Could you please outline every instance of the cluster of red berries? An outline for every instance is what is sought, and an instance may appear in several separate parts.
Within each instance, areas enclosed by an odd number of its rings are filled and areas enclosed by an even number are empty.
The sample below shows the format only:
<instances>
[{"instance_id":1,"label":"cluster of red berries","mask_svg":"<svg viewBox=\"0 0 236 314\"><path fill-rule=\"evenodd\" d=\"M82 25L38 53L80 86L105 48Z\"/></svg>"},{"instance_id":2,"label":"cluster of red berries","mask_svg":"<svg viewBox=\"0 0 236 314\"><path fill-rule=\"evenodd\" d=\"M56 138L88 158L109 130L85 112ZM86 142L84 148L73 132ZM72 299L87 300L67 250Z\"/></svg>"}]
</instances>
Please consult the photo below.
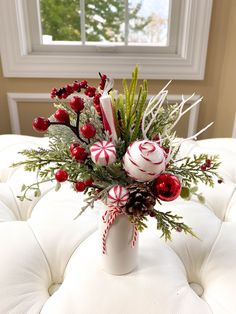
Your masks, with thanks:
<instances>
[{"instance_id":1,"label":"cluster of red berries","mask_svg":"<svg viewBox=\"0 0 236 314\"><path fill-rule=\"evenodd\" d=\"M45 132L51 124L54 124L49 119L42 117L38 117L34 119L32 124L34 129L39 132ZM59 109L55 112L54 117L58 122L68 126L70 127L70 120L68 112L64 109ZM85 123L80 129L81 134L86 138L90 139L91 138L95 136L96 132L96 128L90 123ZM78 113L84 109L84 101L81 97L75 96L70 100L69 104L72 109L73 110L77 113Z\"/></svg>"},{"instance_id":2,"label":"cluster of red berries","mask_svg":"<svg viewBox=\"0 0 236 314\"><path fill-rule=\"evenodd\" d=\"M207 169L211 167L211 160L210 159L206 159L204 164L201 165L201 169L202 171L206 171Z\"/></svg>"},{"instance_id":3,"label":"cluster of red berries","mask_svg":"<svg viewBox=\"0 0 236 314\"><path fill-rule=\"evenodd\" d=\"M96 94L93 99L94 106L99 116L103 115L102 114L100 104L100 100L101 94L99 93L100 94Z\"/></svg>"},{"instance_id":4,"label":"cluster of red berries","mask_svg":"<svg viewBox=\"0 0 236 314\"><path fill-rule=\"evenodd\" d=\"M74 189L78 192L83 192L86 188L87 187L91 187L93 184L93 179L91 178L89 178L82 181L78 181L74 182ZM67 181L69 177L68 172L62 169L59 169L55 174L55 179L59 182L61 183Z\"/></svg>"},{"instance_id":5,"label":"cluster of red berries","mask_svg":"<svg viewBox=\"0 0 236 314\"><path fill-rule=\"evenodd\" d=\"M99 72L101 80L100 81L99 85L101 90L104 90L105 85L107 77L105 74L100 74Z\"/></svg>"},{"instance_id":6,"label":"cluster of red berries","mask_svg":"<svg viewBox=\"0 0 236 314\"><path fill-rule=\"evenodd\" d=\"M51 98L59 97L57 98L59 99L65 99L70 95L75 92L80 92L82 88L83 89L87 89L87 87L89 87L86 80L84 80L80 82L76 81L75 80L72 84L68 84L63 87L58 89L54 87L51 91Z\"/></svg>"}]
</instances>

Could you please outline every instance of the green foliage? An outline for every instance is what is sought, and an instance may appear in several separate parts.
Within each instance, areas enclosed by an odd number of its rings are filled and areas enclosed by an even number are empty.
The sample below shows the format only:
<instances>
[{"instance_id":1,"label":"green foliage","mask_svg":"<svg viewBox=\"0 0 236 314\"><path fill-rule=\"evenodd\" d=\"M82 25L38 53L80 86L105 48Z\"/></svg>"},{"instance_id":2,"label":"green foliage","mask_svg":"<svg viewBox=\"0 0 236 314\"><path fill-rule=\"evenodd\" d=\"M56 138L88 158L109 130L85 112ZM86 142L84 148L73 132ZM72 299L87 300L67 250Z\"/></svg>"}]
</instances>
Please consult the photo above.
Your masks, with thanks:
<instances>
[{"instance_id":1,"label":"green foliage","mask_svg":"<svg viewBox=\"0 0 236 314\"><path fill-rule=\"evenodd\" d=\"M181 177L182 185L186 188L191 188L193 184L196 185L201 182L212 187L214 186L214 177L221 179L221 177L217 174L217 170L220 164L218 156L214 155L215 156L210 156L206 154L201 154L199 155L193 155L193 157L187 157L183 158L179 161L172 160L169 165L168 172L172 173L177 176ZM211 162L211 166L206 168L205 170L202 170L201 167L208 158Z\"/></svg>"},{"instance_id":2,"label":"green foliage","mask_svg":"<svg viewBox=\"0 0 236 314\"><path fill-rule=\"evenodd\" d=\"M94 0L86 0L85 5L86 19L85 17L86 39L88 41L101 41L106 40L114 42L124 40L124 35L121 31L121 26L124 22L125 18L125 2L116 0L102 0L98 1ZM81 41L80 22L80 0L40 0L41 16L43 30L43 34L53 35L53 40L72 41ZM129 6L129 19L131 28L138 31L143 29L150 21L150 18L144 18L138 15L142 5L141 1L133 7Z\"/></svg>"},{"instance_id":3,"label":"green foliage","mask_svg":"<svg viewBox=\"0 0 236 314\"><path fill-rule=\"evenodd\" d=\"M141 130L140 126L143 115L144 110L146 106L147 92L147 83L145 80L137 89L138 83L138 66L136 66L132 74L132 79L128 85L126 79L123 82L124 95L119 95L114 105L115 118L116 122L116 127L120 136L121 140L123 140L125 144L125 150L129 145L130 143L139 138L141 138Z\"/></svg>"}]
</instances>

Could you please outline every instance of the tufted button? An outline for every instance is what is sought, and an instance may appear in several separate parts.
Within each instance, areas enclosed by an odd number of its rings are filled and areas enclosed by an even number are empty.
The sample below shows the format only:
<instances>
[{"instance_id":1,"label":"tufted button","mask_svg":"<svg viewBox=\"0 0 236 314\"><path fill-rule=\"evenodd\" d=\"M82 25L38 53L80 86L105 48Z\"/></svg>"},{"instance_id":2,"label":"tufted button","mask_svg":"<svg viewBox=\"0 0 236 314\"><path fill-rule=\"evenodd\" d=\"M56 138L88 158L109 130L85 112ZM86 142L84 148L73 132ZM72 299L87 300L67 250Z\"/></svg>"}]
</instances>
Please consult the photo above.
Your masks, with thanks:
<instances>
[{"instance_id":1,"label":"tufted button","mask_svg":"<svg viewBox=\"0 0 236 314\"><path fill-rule=\"evenodd\" d=\"M199 297L201 297L204 292L204 290L202 286L198 283L190 282L192 283L189 283L190 286Z\"/></svg>"},{"instance_id":2,"label":"tufted button","mask_svg":"<svg viewBox=\"0 0 236 314\"><path fill-rule=\"evenodd\" d=\"M52 283L50 287L49 285L48 291L50 296L52 295L60 288L61 284L62 283Z\"/></svg>"}]
</instances>

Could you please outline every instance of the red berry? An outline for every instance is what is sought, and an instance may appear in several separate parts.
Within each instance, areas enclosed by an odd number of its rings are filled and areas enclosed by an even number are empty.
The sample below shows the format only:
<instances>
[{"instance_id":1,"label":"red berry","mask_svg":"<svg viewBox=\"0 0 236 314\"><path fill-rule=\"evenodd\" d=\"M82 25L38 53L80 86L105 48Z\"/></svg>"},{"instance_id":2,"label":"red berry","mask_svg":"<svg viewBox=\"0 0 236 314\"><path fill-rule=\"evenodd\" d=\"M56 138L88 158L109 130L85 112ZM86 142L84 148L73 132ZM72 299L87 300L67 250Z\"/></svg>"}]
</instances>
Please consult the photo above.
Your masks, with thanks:
<instances>
[{"instance_id":1,"label":"red berry","mask_svg":"<svg viewBox=\"0 0 236 314\"><path fill-rule=\"evenodd\" d=\"M79 143L73 143L70 145L70 149L69 147L71 154L72 152L72 151L74 148L79 146Z\"/></svg>"},{"instance_id":2,"label":"red berry","mask_svg":"<svg viewBox=\"0 0 236 314\"><path fill-rule=\"evenodd\" d=\"M207 169L207 165L206 164L202 164L204 165L201 165L201 170L204 171Z\"/></svg>"},{"instance_id":3,"label":"red berry","mask_svg":"<svg viewBox=\"0 0 236 314\"><path fill-rule=\"evenodd\" d=\"M81 81L80 84L81 88L86 88L87 84L87 81L85 80Z\"/></svg>"},{"instance_id":4,"label":"red berry","mask_svg":"<svg viewBox=\"0 0 236 314\"><path fill-rule=\"evenodd\" d=\"M96 132L96 128L94 127L95 126L89 123L88 123L84 125L80 128L80 130L81 134L86 138L91 138L95 136Z\"/></svg>"},{"instance_id":5,"label":"red berry","mask_svg":"<svg viewBox=\"0 0 236 314\"><path fill-rule=\"evenodd\" d=\"M84 100L80 97L77 96L73 97L70 101L70 107L76 112L78 112L84 109Z\"/></svg>"},{"instance_id":6,"label":"red berry","mask_svg":"<svg viewBox=\"0 0 236 314\"><path fill-rule=\"evenodd\" d=\"M74 183L74 187L77 192L83 192L85 190L86 186L84 183L85 182L77 181L78 182Z\"/></svg>"},{"instance_id":7,"label":"red berry","mask_svg":"<svg viewBox=\"0 0 236 314\"><path fill-rule=\"evenodd\" d=\"M65 87L66 90L68 94L69 94L73 93L74 89L72 84L67 84Z\"/></svg>"},{"instance_id":8,"label":"red berry","mask_svg":"<svg viewBox=\"0 0 236 314\"><path fill-rule=\"evenodd\" d=\"M101 94L96 94L93 99L94 104L99 105L100 105L100 100Z\"/></svg>"},{"instance_id":9,"label":"red berry","mask_svg":"<svg viewBox=\"0 0 236 314\"><path fill-rule=\"evenodd\" d=\"M57 121L64 123L69 123L70 120L69 115L67 111L63 109L59 109L55 112L54 116Z\"/></svg>"},{"instance_id":10,"label":"red berry","mask_svg":"<svg viewBox=\"0 0 236 314\"><path fill-rule=\"evenodd\" d=\"M78 91L80 88L80 83L78 82L74 82L73 85L73 89L74 91Z\"/></svg>"},{"instance_id":11,"label":"red berry","mask_svg":"<svg viewBox=\"0 0 236 314\"><path fill-rule=\"evenodd\" d=\"M211 166L211 160L210 159L206 159L205 163L208 168Z\"/></svg>"},{"instance_id":12,"label":"red berry","mask_svg":"<svg viewBox=\"0 0 236 314\"><path fill-rule=\"evenodd\" d=\"M95 87L87 86L86 88L85 95L86 95L90 97L94 97L96 92L96 88Z\"/></svg>"},{"instance_id":13,"label":"red berry","mask_svg":"<svg viewBox=\"0 0 236 314\"><path fill-rule=\"evenodd\" d=\"M70 95L66 92L65 92L63 93L62 94L62 98L65 99Z\"/></svg>"},{"instance_id":14,"label":"red berry","mask_svg":"<svg viewBox=\"0 0 236 314\"><path fill-rule=\"evenodd\" d=\"M32 125L34 130L40 132L45 132L48 128L50 125L50 121L46 118L42 117L38 117L33 120Z\"/></svg>"},{"instance_id":15,"label":"red berry","mask_svg":"<svg viewBox=\"0 0 236 314\"><path fill-rule=\"evenodd\" d=\"M104 89L106 81L101 80L99 85L102 90Z\"/></svg>"},{"instance_id":16,"label":"red berry","mask_svg":"<svg viewBox=\"0 0 236 314\"><path fill-rule=\"evenodd\" d=\"M51 93L51 98L55 98L56 96L57 90L54 86L54 88L52 88Z\"/></svg>"},{"instance_id":17,"label":"red berry","mask_svg":"<svg viewBox=\"0 0 236 314\"><path fill-rule=\"evenodd\" d=\"M107 79L107 75L104 74L101 76L101 80L106 80Z\"/></svg>"},{"instance_id":18,"label":"red berry","mask_svg":"<svg viewBox=\"0 0 236 314\"><path fill-rule=\"evenodd\" d=\"M159 142L160 140L160 139L159 135L155 135L153 138L153 141L155 141Z\"/></svg>"},{"instance_id":19,"label":"red berry","mask_svg":"<svg viewBox=\"0 0 236 314\"><path fill-rule=\"evenodd\" d=\"M55 173L55 179L59 182L65 182L68 178L68 173L64 170L61 169L59 170Z\"/></svg>"},{"instance_id":20,"label":"red berry","mask_svg":"<svg viewBox=\"0 0 236 314\"><path fill-rule=\"evenodd\" d=\"M92 185L94 181L92 178L89 178L85 180L82 182L86 185L84 186L92 186Z\"/></svg>"},{"instance_id":21,"label":"red berry","mask_svg":"<svg viewBox=\"0 0 236 314\"><path fill-rule=\"evenodd\" d=\"M71 150L71 154L73 158L74 157L77 161L82 162L84 162L86 159L88 155L85 150L85 149L79 146L77 146Z\"/></svg>"}]
</instances>

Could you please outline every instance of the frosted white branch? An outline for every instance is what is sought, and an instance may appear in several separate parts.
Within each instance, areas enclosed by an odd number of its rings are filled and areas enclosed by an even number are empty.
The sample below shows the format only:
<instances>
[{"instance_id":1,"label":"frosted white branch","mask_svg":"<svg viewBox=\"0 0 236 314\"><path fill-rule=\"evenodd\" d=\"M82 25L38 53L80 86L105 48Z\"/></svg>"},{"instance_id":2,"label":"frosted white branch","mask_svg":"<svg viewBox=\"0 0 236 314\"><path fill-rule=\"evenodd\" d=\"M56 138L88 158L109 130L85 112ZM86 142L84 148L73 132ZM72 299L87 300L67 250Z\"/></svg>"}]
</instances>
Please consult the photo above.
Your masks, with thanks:
<instances>
[{"instance_id":1,"label":"frosted white branch","mask_svg":"<svg viewBox=\"0 0 236 314\"><path fill-rule=\"evenodd\" d=\"M151 127L159 112L168 93L168 89L167 91L166 89L171 82L170 80L159 93L155 96L150 99L148 104L144 112L142 120L142 128L143 138L147 139L147 134ZM145 126L146 119L151 115L151 119L147 126Z\"/></svg>"},{"instance_id":2,"label":"frosted white branch","mask_svg":"<svg viewBox=\"0 0 236 314\"><path fill-rule=\"evenodd\" d=\"M172 125L169 130L170 131L174 128L183 116L194 107L200 103L202 101L203 97L200 98L196 101L190 106L186 109L183 111L184 106L194 95L194 94L190 96L190 97L185 100L183 96L182 97L182 101L180 105L180 108L178 117Z\"/></svg>"},{"instance_id":3,"label":"frosted white branch","mask_svg":"<svg viewBox=\"0 0 236 314\"><path fill-rule=\"evenodd\" d=\"M212 126L214 122L209 123L206 127L205 127L195 134L191 136L180 141L180 145L184 142L188 140L194 139L195 140L197 139L197 135L198 136L204 132L210 127Z\"/></svg>"}]
</instances>

